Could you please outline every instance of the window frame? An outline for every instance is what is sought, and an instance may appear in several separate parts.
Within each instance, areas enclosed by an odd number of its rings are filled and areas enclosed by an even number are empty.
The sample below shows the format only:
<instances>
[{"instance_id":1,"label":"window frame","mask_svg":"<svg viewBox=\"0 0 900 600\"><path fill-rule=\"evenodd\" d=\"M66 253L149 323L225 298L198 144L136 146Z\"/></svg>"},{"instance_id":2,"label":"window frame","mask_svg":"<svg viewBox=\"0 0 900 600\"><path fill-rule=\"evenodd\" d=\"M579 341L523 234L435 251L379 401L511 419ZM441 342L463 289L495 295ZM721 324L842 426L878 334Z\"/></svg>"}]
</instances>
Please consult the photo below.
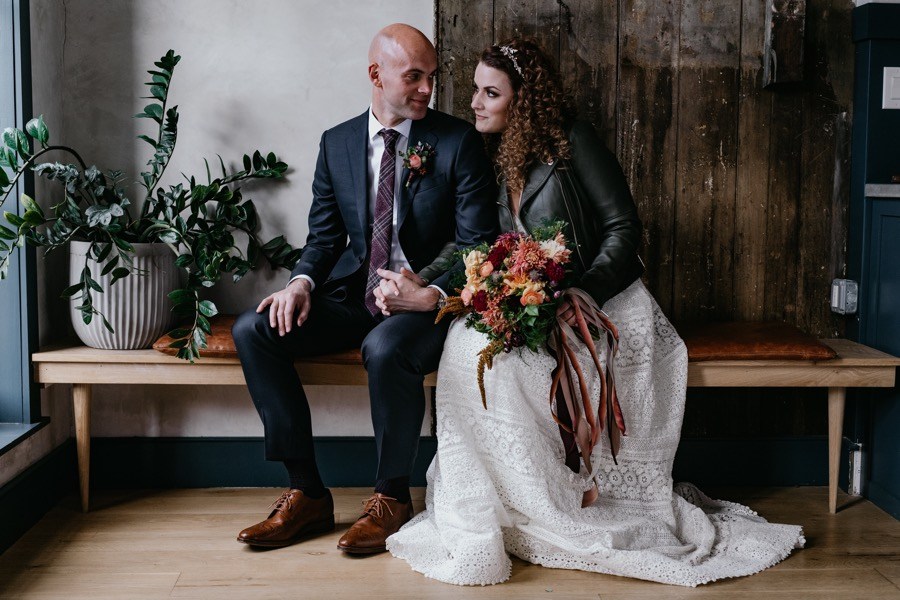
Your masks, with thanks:
<instances>
[{"instance_id":1,"label":"window frame","mask_svg":"<svg viewBox=\"0 0 900 600\"><path fill-rule=\"evenodd\" d=\"M3 322L0 326L0 455L48 421L41 417L39 390L32 377L31 353L37 349L37 319L36 262L34 248L27 246L16 251L11 260L8 278L0 283L0 314ZM29 0L0 0L0 130L10 127L22 129L32 113L31 81ZM33 178L30 173L21 178L3 206L3 211L23 213L20 198L23 193L33 195Z\"/></svg>"}]
</instances>

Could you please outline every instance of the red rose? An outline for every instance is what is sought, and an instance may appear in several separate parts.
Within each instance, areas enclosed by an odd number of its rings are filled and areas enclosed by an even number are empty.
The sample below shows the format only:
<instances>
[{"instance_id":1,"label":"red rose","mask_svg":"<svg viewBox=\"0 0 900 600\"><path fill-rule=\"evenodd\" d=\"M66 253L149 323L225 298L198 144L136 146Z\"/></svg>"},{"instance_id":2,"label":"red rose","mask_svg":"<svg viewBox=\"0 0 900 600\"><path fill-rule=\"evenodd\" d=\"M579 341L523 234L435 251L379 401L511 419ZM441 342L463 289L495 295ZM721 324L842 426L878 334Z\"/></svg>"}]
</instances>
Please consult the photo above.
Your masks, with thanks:
<instances>
[{"instance_id":1,"label":"red rose","mask_svg":"<svg viewBox=\"0 0 900 600\"><path fill-rule=\"evenodd\" d=\"M485 290L479 290L475 295L472 300L472 304L475 310L480 313L486 311L488 307L488 299L487 294Z\"/></svg>"},{"instance_id":2,"label":"red rose","mask_svg":"<svg viewBox=\"0 0 900 600\"><path fill-rule=\"evenodd\" d=\"M422 160L420 156L414 154L408 157L409 165L411 170L419 169L422 164Z\"/></svg>"}]
</instances>

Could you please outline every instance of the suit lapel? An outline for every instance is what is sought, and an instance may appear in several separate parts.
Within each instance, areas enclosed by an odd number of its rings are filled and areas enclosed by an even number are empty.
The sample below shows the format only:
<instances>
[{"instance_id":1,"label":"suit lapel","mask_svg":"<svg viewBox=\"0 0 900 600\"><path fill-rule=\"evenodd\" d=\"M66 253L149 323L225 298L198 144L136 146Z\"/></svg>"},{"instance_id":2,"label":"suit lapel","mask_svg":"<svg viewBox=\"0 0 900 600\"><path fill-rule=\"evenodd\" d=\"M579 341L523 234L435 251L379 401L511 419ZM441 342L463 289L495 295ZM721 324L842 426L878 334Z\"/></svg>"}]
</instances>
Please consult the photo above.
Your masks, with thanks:
<instances>
[{"instance_id":1,"label":"suit lapel","mask_svg":"<svg viewBox=\"0 0 900 600\"><path fill-rule=\"evenodd\" d=\"M401 173L398 214L398 228L402 226L419 186L422 178L430 176L434 174L436 152L428 164L428 168L425 175L415 174L408 188L405 183L409 180L410 170L404 166ZM432 129L432 124L429 111L425 118L412 122L408 144L408 148L414 147L419 142L430 145L432 148L436 148L438 140Z\"/></svg>"},{"instance_id":2,"label":"suit lapel","mask_svg":"<svg viewBox=\"0 0 900 600\"><path fill-rule=\"evenodd\" d=\"M347 152L357 211L360 223L361 231L365 234L368 228L368 189L366 183L368 138L368 110L355 120L351 128L351 135L346 139Z\"/></svg>"}]
</instances>

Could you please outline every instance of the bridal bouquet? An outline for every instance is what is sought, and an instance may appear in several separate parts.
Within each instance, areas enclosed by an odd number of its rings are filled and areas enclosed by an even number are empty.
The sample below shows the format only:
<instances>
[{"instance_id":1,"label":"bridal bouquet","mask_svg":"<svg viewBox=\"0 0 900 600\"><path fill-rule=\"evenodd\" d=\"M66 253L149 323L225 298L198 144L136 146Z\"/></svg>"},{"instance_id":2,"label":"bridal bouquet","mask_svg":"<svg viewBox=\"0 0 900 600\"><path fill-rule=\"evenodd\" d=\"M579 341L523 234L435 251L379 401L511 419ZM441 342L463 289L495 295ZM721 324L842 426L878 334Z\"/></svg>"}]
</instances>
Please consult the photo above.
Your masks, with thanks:
<instances>
[{"instance_id":1,"label":"bridal bouquet","mask_svg":"<svg viewBox=\"0 0 900 600\"><path fill-rule=\"evenodd\" d=\"M479 353L477 376L483 406L487 408L484 380L485 369L491 369L495 357L502 351L509 352L515 348L526 348L535 352L545 348L556 358L557 364L551 375L550 406L554 420L573 436L587 468L591 471L590 454L602 430L607 427L614 460L626 428L615 390L613 361L618 345L618 331L606 315L586 292L571 286L571 251L562 232L567 223L556 222L533 231L532 236L514 232L502 234L493 245L484 244L461 252L465 270L465 282L458 286L459 296L449 297L437 317L466 315L466 325L486 335L488 343ZM587 347L600 378L599 402L595 413L588 393L586 377L568 341L577 338ZM606 370L601 364L593 339L605 339L607 346ZM566 300L575 317L567 320L557 314L560 303ZM558 402L565 403L570 422L562 422L557 414ZM577 377L577 388L572 376L573 371Z\"/></svg>"},{"instance_id":2,"label":"bridal bouquet","mask_svg":"<svg viewBox=\"0 0 900 600\"><path fill-rule=\"evenodd\" d=\"M492 367L494 357L501 352L523 347L536 351L545 346L556 318L557 301L560 296L563 282L568 274L566 267L570 262L571 251L562 232L565 223L558 222L537 230L530 236L514 232L502 234L491 247L486 244L461 252L465 268L465 282L458 297L451 297L438 315L439 320L448 313L456 316L468 314L466 325L486 335L490 343L479 353L478 380L485 408L484 369Z\"/></svg>"}]
</instances>

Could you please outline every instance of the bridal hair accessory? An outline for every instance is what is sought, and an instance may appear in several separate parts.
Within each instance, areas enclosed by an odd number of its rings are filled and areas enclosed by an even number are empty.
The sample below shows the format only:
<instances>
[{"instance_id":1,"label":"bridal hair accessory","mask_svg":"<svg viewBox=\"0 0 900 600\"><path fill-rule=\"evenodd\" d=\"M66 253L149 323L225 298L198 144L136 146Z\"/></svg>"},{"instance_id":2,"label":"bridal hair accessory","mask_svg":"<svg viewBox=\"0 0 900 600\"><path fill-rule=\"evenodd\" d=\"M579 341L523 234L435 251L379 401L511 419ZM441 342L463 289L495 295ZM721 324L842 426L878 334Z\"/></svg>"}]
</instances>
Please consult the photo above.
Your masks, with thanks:
<instances>
[{"instance_id":1,"label":"bridal hair accessory","mask_svg":"<svg viewBox=\"0 0 900 600\"><path fill-rule=\"evenodd\" d=\"M507 45L503 45L505 46L500 46L500 52L510 60L519 76L524 78L523 72L517 61L515 56L518 50Z\"/></svg>"}]
</instances>

